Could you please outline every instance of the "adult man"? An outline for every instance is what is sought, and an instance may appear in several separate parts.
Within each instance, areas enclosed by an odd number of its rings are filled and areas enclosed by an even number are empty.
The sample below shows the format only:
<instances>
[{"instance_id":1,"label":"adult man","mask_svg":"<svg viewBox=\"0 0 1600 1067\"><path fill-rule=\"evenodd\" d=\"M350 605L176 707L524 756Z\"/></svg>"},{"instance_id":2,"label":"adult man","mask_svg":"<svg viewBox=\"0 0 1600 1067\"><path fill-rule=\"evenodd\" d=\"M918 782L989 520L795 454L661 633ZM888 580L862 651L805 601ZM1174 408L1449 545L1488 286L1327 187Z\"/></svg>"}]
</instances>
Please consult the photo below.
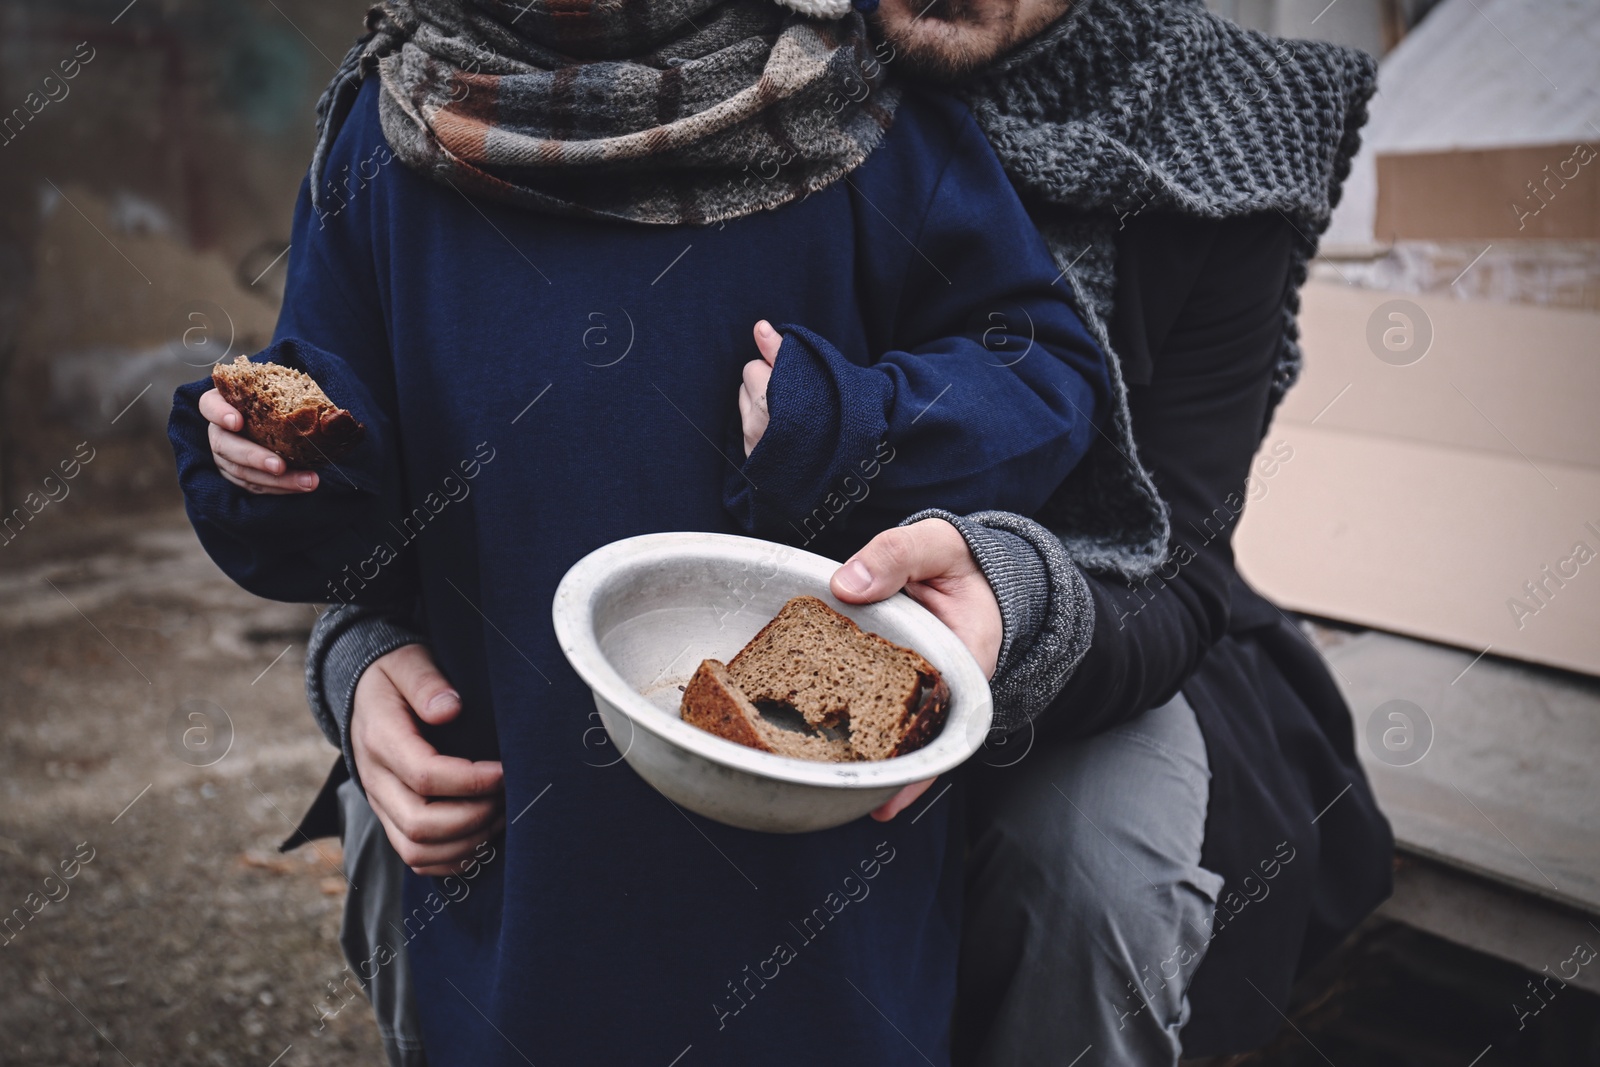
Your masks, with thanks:
<instances>
[{"instance_id":1,"label":"adult man","mask_svg":"<svg viewBox=\"0 0 1600 1067\"><path fill-rule=\"evenodd\" d=\"M950 585L961 552L928 552L926 531L897 557L867 550L854 587L842 572L835 591L862 600L887 594L906 580L980 651L999 659L996 696L1016 739L1038 733L1027 756L976 776L956 1060L989 1064L1066 1063L1093 1045L1111 1062L1170 1063L1178 1056L1244 1049L1273 1032L1291 980L1387 893L1387 829L1354 760L1347 714L1320 664L1279 613L1236 580L1227 539L1244 503L1250 461L1274 403L1295 376L1295 294L1354 148L1373 74L1366 58L1321 46L1277 43L1230 28L1194 3L1029 0L934 4L885 0L879 16L902 61L959 85L1054 253L1090 324L1118 357L1127 392L1104 441L1041 514L1059 545L1008 519L957 523L1000 598L1007 644ZM327 677L313 659L312 686L337 719L356 674L355 758L394 767L412 784L431 758L390 754L417 742L404 707L430 717L429 704L448 688L407 633L346 615L326 622L319 647L347 664ZM997 574L1005 551L1050 598L1031 608ZM984 542L988 524L1019 541ZM451 843L465 854L478 834L465 833ZM970 560L956 591L975 588Z\"/></svg>"}]
</instances>

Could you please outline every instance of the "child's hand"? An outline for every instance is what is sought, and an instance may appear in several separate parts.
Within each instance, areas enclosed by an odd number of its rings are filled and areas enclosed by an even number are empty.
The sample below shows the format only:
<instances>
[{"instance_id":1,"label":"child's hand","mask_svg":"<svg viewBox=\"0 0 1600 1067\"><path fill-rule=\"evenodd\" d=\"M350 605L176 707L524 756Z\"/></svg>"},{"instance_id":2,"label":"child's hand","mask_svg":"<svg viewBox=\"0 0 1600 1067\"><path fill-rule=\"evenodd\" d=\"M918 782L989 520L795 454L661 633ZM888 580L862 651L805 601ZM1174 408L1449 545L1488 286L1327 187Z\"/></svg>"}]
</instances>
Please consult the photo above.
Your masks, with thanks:
<instances>
[{"instance_id":1,"label":"child's hand","mask_svg":"<svg viewBox=\"0 0 1600 1067\"><path fill-rule=\"evenodd\" d=\"M309 492L319 485L318 475L310 471L290 471L282 457L242 436L243 417L213 389L202 394L198 408L208 423L208 435L213 457L219 471L227 481L252 493L268 495L288 495Z\"/></svg>"},{"instance_id":2,"label":"child's hand","mask_svg":"<svg viewBox=\"0 0 1600 1067\"><path fill-rule=\"evenodd\" d=\"M754 337L762 359L748 362L743 369L743 382L739 392L738 401L746 456L750 455L764 434L768 424L767 390L774 362L782 341L781 337L768 321L762 319L754 326Z\"/></svg>"}]
</instances>

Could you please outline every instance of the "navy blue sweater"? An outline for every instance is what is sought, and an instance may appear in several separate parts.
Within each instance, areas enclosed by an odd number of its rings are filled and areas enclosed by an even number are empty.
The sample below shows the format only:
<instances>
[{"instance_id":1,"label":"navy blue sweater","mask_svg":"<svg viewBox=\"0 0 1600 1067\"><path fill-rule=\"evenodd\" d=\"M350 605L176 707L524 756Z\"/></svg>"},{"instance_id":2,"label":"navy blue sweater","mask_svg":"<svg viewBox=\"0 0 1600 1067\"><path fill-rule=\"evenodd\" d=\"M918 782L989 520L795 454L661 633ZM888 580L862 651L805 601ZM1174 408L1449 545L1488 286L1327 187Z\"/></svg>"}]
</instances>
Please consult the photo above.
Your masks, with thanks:
<instances>
[{"instance_id":1,"label":"navy blue sweater","mask_svg":"<svg viewBox=\"0 0 1600 1067\"><path fill-rule=\"evenodd\" d=\"M197 405L205 381L178 390L170 430L191 519L212 559L253 593L285 600L420 604L438 663L464 696L462 718L430 737L445 753L504 760L508 831L470 882L407 877L407 927L430 1061L437 1066L497 1063L645 1063L720 1064L917 1064L947 1060L962 856L951 839L948 798L920 816L789 837L738 831L678 810L601 746L590 694L559 653L549 612L558 579L583 554L619 538L666 529L753 533L842 554L918 507L1036 509L1087 448L1108 395L1102 357L1065 301L1048 253L968 114L945 97L910 92L882 146L846 180L783 208L709 228L649 227L547 217L469 198L406 171L384 147L371 82L335 143L328 174L349 176L319 215L301 190L282 317L268 359L304 368L368 426L367 438L305 497L257 497L229 486L213 467ZM736 394L757 318L788 325L769 391L771 426L748 460L739 443Z\"/></svg>"}]
</instances>

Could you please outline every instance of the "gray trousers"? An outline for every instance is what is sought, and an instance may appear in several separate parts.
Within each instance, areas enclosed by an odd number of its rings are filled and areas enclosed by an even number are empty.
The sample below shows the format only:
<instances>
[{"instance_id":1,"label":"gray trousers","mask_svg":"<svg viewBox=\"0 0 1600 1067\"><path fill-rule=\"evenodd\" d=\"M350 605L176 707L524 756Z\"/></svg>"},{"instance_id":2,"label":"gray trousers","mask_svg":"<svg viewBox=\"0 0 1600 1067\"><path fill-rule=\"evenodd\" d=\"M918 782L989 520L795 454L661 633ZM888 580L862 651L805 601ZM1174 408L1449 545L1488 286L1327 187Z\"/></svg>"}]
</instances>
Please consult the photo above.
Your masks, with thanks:
<instances>
[{"instance_id":1,"label":"gray trousers","mask_svg":"<svg viewBox=\"0 0 1600 1067\"><path fill-rule=\"evenodd\" d=\"M1187 984L1198 966L1223 878L1199 865L1211 777L1204 743L1192 708L1181 695L1122 726L1080 742L1036 746L1011 767L981 769L971 791L967 887L954 1044L957 1067L1089 1067L1093 1065L1174 1065L1181 1055L1179 1032L1188 1019Z\"/></svg>"},{"instance_id":2,"label":"gray trousers","mask_svg":"<svg viewBox=\"0 0 1600 1067\"><path fill-rule=\"evenodd\" d=\"M347 963L362 984L372 1008L390 1067L427 1067L415 1007L411 967L401 924L404 865L388 840L379 820L355 781L345 781L337 790L344 820L343 861L349 887L339 938Z\"/></svg>"}]
</instances>

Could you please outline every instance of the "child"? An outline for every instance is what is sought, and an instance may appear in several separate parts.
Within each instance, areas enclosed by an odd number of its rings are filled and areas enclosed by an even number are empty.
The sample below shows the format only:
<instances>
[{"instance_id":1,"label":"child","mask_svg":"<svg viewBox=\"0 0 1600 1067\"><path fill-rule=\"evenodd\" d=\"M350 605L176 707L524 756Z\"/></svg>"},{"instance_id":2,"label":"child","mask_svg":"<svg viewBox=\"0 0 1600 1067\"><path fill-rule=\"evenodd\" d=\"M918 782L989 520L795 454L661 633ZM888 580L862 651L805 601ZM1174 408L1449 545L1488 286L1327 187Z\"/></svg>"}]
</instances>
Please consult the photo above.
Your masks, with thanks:
<instances>
[{"instance_id":1,"label":"child","mask_svg":"<svg viewBox=\"0 0 1600 1067\"><path fill-rule=\"evenodd\" d=\"M588 748L593 700L552 639L549 611L556 582L587 551L623 537L663 530L745 531L841 555L917 508L1036 510L1087 449L1109 393L1101 355L1066 301L1048 252L969 115L948 97L871 83L856 115L888 129L864 161L809 173L779 167L751 210L701 210L716 197L667 164L580 179L469 159L531 129L544 142L607 123L634 97L609 97L592 79L634 76L696 84L695 54L732 25L730 53L770 47L770 66L827 47L860 49L860 17L818 28L761 0L594 5L575 23L576 4L481 2L429 38L412 12L388 29L405 39L363 83L326 155L327 174L358 168L335 213L316 210L308 183L296 212L285 301L269 359L303 369L368 428L356 450L320 472L296 471L238 435L239 417L200 381L178 390L170 429L190 517L212 559L248 590L277 599L419 606L437 658L466 710L428 738L442 753L503 761L507 819L505 847L463 900L442 902L426 878L407 876L406 926L430 1064L671 1062L692 1046L692 1064L916 1063L944 1053L954 979L960 860L948 802L887 827L868 821L797 837L744 833L685 814L619 764L597 769ZM492 90L475 71L440 69L483 19L527 67L551 49L606 59L556 64L553 87L532 74L502 71ZM829 91L755 124L803 131L838 114ZM620 209L627 182L643 181L648 205L693 203L680 225ZM421 93L453 84L484 90L455 107L404 96L411 73ZM418 116L433 116L430 148L403 152ZM643 111L669 127L680 104L654 94ZM401 162L365 171L387 142ZM613 38L625 30L642 35L633 54ZM544 103L519 116L517 89Z\"/></svg>"}]
</instances>

